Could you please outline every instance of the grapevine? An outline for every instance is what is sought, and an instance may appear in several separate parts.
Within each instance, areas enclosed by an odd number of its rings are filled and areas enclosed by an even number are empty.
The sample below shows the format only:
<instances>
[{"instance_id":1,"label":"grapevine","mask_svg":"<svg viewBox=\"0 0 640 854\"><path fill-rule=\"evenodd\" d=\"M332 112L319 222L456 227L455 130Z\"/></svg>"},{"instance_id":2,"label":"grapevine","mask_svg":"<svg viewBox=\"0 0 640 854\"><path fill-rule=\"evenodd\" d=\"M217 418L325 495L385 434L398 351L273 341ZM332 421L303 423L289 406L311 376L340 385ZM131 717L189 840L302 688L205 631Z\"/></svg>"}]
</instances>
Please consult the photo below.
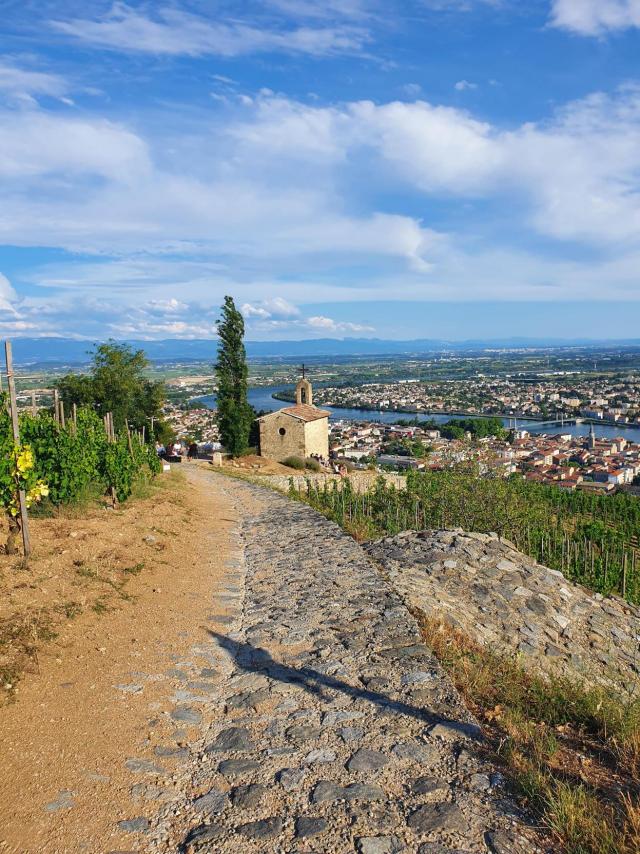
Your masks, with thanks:
<instances>
[{"instance_id":1,"label":"grapevine","mask_svg":"<svg viewBox=\"0 0 640 854\"><path fill-rule=\"evenodd\" d=\"M18 532L19 490L24 490L27 508L45 498L54 506L77 502L89 486L94 485L123 502L130 496L136 479L147 473L153 476L161 470L161 464L153 447L142 443L135 437L133 441L124 433L116 436L116 442L109 442L102 421L90 407L78 409L75 421L68 420L66 426L62 426L45 410L36 415L24 414L20 416L20 445L15 445L4 395L0 397L0 510L8 517L10 536L6 551L15 550L15 538Z\"/></svg>"},{"instance_id":2,"label":"grapevine","mask_svg":"<svg viewBox=\"0 0 640 854\"><path fill-rule=\"evenodd\" d=\"M566 493L556 488L520 480L481 476L476 468L460 466L450 470L427 472L409 472L406 477L406 489L398 489L380 476L374 487L363 493L355 492L349 482L320 487L308 480L305 487L297 490L291 483L290 494L304 500L357 535L371 537L394 535L404 530L461 528L468 531L494 532L514 543L516 548L568 577L604 594L619 593L631 602L640 603L640 501L634 496L621 493L611 496L597 496L584 493Z\"/></svg>"}]
</instances>

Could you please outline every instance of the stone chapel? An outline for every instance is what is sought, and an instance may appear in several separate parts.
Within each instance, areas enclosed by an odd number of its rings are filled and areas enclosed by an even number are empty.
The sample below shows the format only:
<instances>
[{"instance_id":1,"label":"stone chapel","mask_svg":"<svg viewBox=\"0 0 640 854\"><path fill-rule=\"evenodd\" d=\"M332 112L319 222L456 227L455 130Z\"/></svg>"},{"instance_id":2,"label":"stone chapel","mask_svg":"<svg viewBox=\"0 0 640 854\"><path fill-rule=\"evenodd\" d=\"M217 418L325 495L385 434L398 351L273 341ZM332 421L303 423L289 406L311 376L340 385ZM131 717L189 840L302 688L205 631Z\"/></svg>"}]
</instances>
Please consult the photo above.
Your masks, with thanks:
<instances>
[{"instance_id":1,"label":"stone chapel","mask_svg":"<svg viewBox=\"0 0 640 854\"><path fill-rule=\"evenodd\" d=\"M311 383L304 376L296 385L296 404L258 418L260 441L260 455L280 462L290 456L305 458L315 455L328 460L329 454L329 430L328 423L330 412L314 407Z\"/></svg>"}]
</instances>

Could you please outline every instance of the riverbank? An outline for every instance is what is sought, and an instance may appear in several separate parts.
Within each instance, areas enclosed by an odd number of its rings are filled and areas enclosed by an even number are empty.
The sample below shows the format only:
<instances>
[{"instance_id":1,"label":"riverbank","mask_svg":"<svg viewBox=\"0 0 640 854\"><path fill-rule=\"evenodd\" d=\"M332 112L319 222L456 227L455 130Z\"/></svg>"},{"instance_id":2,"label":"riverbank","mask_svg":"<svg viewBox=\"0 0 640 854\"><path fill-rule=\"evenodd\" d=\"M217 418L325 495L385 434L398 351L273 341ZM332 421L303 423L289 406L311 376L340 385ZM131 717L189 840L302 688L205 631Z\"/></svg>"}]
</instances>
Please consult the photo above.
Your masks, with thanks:
<instances>
[{"instance_id":1,"label":"riverbank","mask_svg":"<svg viewBox=\"0 0 640 854\"><path fill-rule=\"evenodd\" d=\"M393 410L377 410L340 407L322 404L331 412L332 420L379 422L383 424L397 423L399 417L417 417L432 420L441 425L451 419L470 417L477 418L500 417L506 429L513 425L514 417L518 422L526 420L526 428L530 433L561 432L577 437L589 435L591 424L587 422L550 428L548 422L532 420L518 416L500 416L488 414L483 415L472 412L440 412L434 413ZM255 387L249 389L248 402L258 411L270 412L280 408L282 403L291 401L284 396L290 391L289 387L280 385ZM615 438L621 434L622 429L627 440L640 443L640 427L634 426L607 424L594 421L596 438ZM204 406L215 408L216 403L215 394L196 398Z\"/></svg>"}]
</instances>

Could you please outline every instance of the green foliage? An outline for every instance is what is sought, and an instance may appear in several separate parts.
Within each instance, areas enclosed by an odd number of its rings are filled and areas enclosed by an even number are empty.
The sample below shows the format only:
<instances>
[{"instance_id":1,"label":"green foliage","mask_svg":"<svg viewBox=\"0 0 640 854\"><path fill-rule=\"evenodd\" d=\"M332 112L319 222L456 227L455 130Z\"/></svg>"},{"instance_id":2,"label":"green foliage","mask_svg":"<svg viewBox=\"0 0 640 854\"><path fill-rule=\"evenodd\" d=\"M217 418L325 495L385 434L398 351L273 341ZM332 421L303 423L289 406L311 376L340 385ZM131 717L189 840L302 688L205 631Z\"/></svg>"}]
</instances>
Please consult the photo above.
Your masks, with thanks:
<instances>
[{"instance_id":1,"label":"green foliage","mask_svg":"<svg viewBox=\"0 0 640 854\"><path fill-rule=\"evenodd\" d=\"M291 468L298 470L305 470L305 461L303 458L296 456L290 456L282 461L282 464Z\"/></svg>"},{"instance_id":2,"label":"green foliage","mask_svg":"<svg viewBox=\"0 0 640 854\"><path fill-rule=\"evenodd\" d=\"M568 577L604 594L619 593L632 602L640 602L640 558L638 537L640 533L640 500L630 495L601 496L578 492L573 493L515 478L483 476L475 465L465 465L443 471L427 472L408 471L405 489L398 489L380 476L374 488L365 493L355 493L349 483L318 486L309 482L300 496L340 524L352 530L367 527L373 536L393 535L408 529L461 529L479 532L493 532L513 542L517 548L547 566L561 571Z\"/></svg>"},{"instance_id":3,"label":"green foliage","mask_svg":"<svg viewBox=\"0 0 640 854\"><path fill-rule=\"evenodd\" d=\"M12 518L17 517L19 508L18 494L22 489L25 493L27 507L48 494L48 489L35 465L33 450L28 442L23 439L19 445L14 442L11 420L8 412L6 394L0 394L0 509Z\"/></svg>"},{"instance_id":4,"label":"green foliage","mask_svg":"<svg viewBox=\"0 0 640 854\"><path fill-rule=\"evenodd\" d=\"M479 439L493 436L500 439L507 438L508 432L504 427L501 418L492 416L479 418L468 417L451 419L442 425L433 419L420 421L416 418L411 420L405 419L399 419L397 423L401 426L418 426L425 430L439 430L443 437L449 439L463 439L467 432L471 433L473 439Z\"/></svg>"},{"instance_id":5,"label":"green foliage","mask_svg":"<svg viewBox=\"0 0 640 854\"><path fill-rule=\"evenodd\" d=\"M248 373L244 343L244 321L231 296L226 296L220 319L217 324L219 340L218 349L218 359L216 365L218 422L222 444L231 455L237 457L248 446L252 417L252 411L247 400Z\"/></svg>"},{"instance_id":6,"label":"green foliage","mask_svg":"<svg viewBox=\"0 0 640 854\"><path fill-rule=\"evenodd\" d=\"M123 501L129 497L136 479L146 474L154 475L161 471L161 464L153 446L139 442L138 433L129 438L125 432L118 433L115 443L108 443L102 420L91 407L78 408L76 423L68 421L65 428L58 424L49 413L43 411L34 416L24 413L20 418L20 432L22 443L21 458L14 454L10 420L4 407L0 404L0 507L8 511L15 498L18 483L30 496L38 485L46 484L50 503L55 506L81 501L93 485L100 485L103 491L114 490L118 500ZM11 460L22 461L23 474L16 480L16 467ZM27 470L24 463L30 463Z\"/></svg>"},{"instance_id":7,"label":"green foliage","mask_svg":"<svg viewBox=\"0 0 640 854\"><path fill-rule=\"evenodd\" d=\"M417 439L407 438L386 442L382 447L382 452L388 454L411 457L418 459L422 459L430 453L430 448Z\"/></svg>"},{"instance_id":8,"label":"green foliage","mask_svg":"<svg viewBox=\"0 0 640 854\"><path fill-rule=\"evenodd\" d=\"M40 412L37 416L23 415L20 420L20 436L33 448L38 474L49 486L49 499L54 504L70 503L76 500L83 490L93 481L100 480L101 465L107 444L102 421L91 409L83 408L78 411L76 431L70 424L63 430L48 413Z\"/></svg>"},{"instance_id":9,"label":"green foliage","mask_svg":"<svg viewBox=\"0 0 640 854\"><path fill-rule=\"evenodd\" d=\"M115 443L108 444L104 458L104 473L106 481L115 491L118 501L124 501L131 494L136 468L136 464L129 451L126 438L121 435Z\"/></svg>"},{"instance_id":10,"label":"green foliage","mask_svg":"<svg viewBox=\"0 0 640 854\"><path fill-rule=\"evenodd\" d=\"M143 350L134 350L127 344L109 341L96 347L92 354L92 363L89 375L68 374L58 381L57 386L68 415L72 404L92 407L102 418L108 411L112 413L116 430L125 429L127 423L134 429L146 428L147 435L151 436L151 419L154 419L154 438L166 437L166 427L160 416L165 396L164 382L152 381L143 375L149 364Z\"/></svg>"},{"instance_id":11,"label":"green foliage","mask_svg":"<svg viewBox=\"0 0 640 854\"><path fill-rule=\"evenodd\" d=\"M310 458L306 458L304 462L305 469L315 472L320 472L321 468L320 463L316 459Z\"/></svg>"},{"instance_id":12,"label":"green foliage","mask_svg":"<svg viewBox=\"0 0 640 854\"><path fill-rule=\"evenodd\" d=\"M15 497L16 486L12 458L14 446L10 419L6 407L6 395L0 395L0 507L6 511Z\"/></svg>"}]
</instances>

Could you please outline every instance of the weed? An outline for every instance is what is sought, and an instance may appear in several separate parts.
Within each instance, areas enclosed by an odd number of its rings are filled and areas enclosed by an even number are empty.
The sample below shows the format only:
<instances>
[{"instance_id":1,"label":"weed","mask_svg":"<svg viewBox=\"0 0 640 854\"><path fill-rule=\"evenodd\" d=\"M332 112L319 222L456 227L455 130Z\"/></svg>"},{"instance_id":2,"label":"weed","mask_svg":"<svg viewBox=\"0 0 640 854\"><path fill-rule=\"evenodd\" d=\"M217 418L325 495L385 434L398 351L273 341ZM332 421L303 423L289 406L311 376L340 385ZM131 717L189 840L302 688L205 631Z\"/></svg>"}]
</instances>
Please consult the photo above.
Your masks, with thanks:
<instances>
[{"instance_id":1,"label":"weed","mask_svg":"<svg viewBox=\"0 0 640 854\"><path fill-rule=\"evenodd\" d=\"M107 604L104 599L104 597L101 597L95 601L92 606L92 610L98 615L102 615L112 610Z\"/></svg>"},{"instance_id":2,"label":"weed","mask_svg":"<svg viewBox=\"0 0 640 854\"><path fill-rule=\"evenodd\" d=\"M305 463L304 459L298 456L290 456L283 460L282 459L282 464L290 468L301 471L305 469Z\"/></svg>"},{"instance_id":3,"label":"weed","mask_svg":"<svg viewBox=\"0 0 640 854\"><path fill-rule=\"evenodd\" d=\"M94 568L86 565L82 562L80 562L80 566L77 567L76 572L78 575L84 578L101 580L98 571Z\"/></svg>"},{"instance_id":4,"label":"weed","mask_svg":"<svg viewBox=\"0 0 640 854\"><path fill-rule=\"evenodd\" d=\"M139 575L142 571L145 565L144 561L138 563L133 566L129 567L124 567L121 571L126 574L133 575Z\"/></svg>"},{"instance_id":5,"label":"weed","mask_svg":"<svg viewBox=\"0 0 640 854\"><path fill-rule=\"evenodd\" d=\"M428 618L417 612L425 642L431 647L476 715L483 720L489 740L520 794L567 854L636 854L640 849L640 803L637 798L640 787L640 701L615 696L611 691L587 687L567 678L546 678L527 672L519 660L501 655L477 644L442 620Z\"/></svg>"},{"instance_id":6,"label":"weed","mask_svg":"<svg viewBox=\"0 0 640 854\"><path fill-rule=\"evenodd\" d=\"M0 621L0 685L6 693L6 699L12 699L21 675L30 666L37 665L37 652L40 643L54 640L56 635L51 614L48 610L43 609L13 615Z\"/></svg>"},{"instance_id":7,"label":"weed","mask_svg":"<svg viewBox=\"0 0 640 854\"><path fill-rule=\"evenodd\" d=\"M68 619L73 619L77 616L82 613L82 607L79 602L69 601L60 604L56 608L57 611L62 614Z\"/></svg>"}]
</instances>

